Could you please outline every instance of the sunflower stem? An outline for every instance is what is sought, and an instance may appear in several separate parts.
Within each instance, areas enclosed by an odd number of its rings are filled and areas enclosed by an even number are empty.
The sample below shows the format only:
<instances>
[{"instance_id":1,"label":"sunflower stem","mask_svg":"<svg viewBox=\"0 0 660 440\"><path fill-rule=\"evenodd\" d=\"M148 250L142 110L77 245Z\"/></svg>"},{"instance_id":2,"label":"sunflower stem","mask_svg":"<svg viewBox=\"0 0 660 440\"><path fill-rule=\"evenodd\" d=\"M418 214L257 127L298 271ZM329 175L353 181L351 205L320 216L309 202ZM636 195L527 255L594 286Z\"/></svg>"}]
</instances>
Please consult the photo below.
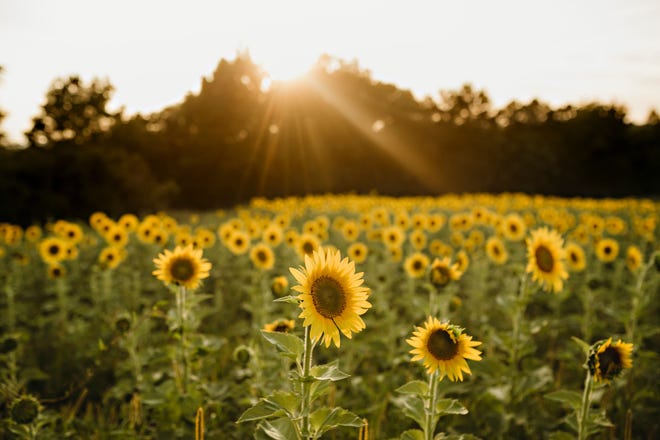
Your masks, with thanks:
<instances>
[{"instance_id":1,"label":"sunflower stem","mask_svg":"<svg viewBox=\"0 0 660 440\"><path fill-rule=\"evenodd\" d=\"M301 407L302 423L301 432L304 437L311 439L312 437L310 431L309 415L311 411L310 375L312 361L313 343L310 334L310 326L306 326L304 336L303 368L302 375L302 394Z\"/></svg>"},{"instance_id":2,"label":"sunflower stem","mask_svg":"<svg viewBox=\"0 0 660 440\"><path fill-rule=\"evenodd\" d=\"M187 393L188 363L188 359L186 345L186 333L185 329L187 317L186 308L186 288L181 285L177 291L177 307L179 322L180 344L180 354L183 367L182 382L181 380L183 394Z\"/></svg>"},{"instance_id":3,"label":"sunflower stem","mask_svg":"<svg viewBox=\"0 0 660 440\"><path fill-rule=\"evenodd\" d=\"M425 440L433 440L433 438L436 426L435 419L435 410L437 394L437 386L439 381L437 379L437 369L429 377L429 391L430 395L428 401L428 406L426 410L426 422L424 428L424 432Z\"/></svg>"},{"instance_id":4,"label":"sunflower stem","mask_svg":"<svg viewBox=\"0 0 660 440\"><path fill-rule=\"evenodd\" d=\"M590 406L591 402L591 397L593 385L593 382L590 370L587 369L587 374L585 380L584 389L580 408L577 419L578 427L578 440L582 440L586 439L588 435L587 428L588 419Z\"/></svg>"}]
</instances>

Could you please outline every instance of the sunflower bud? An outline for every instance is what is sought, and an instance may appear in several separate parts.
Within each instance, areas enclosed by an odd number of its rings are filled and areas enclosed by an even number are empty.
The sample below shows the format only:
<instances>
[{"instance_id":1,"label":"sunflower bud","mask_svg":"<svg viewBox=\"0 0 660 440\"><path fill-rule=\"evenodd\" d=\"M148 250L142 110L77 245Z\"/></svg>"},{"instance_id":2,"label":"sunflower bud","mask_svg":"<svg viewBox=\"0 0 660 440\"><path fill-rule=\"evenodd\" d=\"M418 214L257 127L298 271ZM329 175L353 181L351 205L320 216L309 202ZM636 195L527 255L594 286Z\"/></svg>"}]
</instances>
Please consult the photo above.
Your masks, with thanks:
<instances>
[{"instance_id":1,"label":"sunflower bud","mask_svg":"<svg viewBox=\"0 0 660 440\"><path fill-rule=\"evenodd\" d=\"M275 297L282 297L288 288L289 284L287 278L283 276L278 276L273 279L271 283L271 291Z\"/></svg>"},{"instance_id":2,"label":"sunflower bud","mask_svg":"<svg viewBox=\"0 0 660 440\"><path fill-rule=\"evenodd\" d=\"M39 414L39 403L33 396L23 396L14 401L11 407L11 419L18 424L30 424L36 419Z\"/></svg>"},{"instance_id":3,"label":"sunflower bud","mask_svg":"<svg viewBox=\"0 0 660 440\"><path fill-rule=\"evenodd\" d=\"M253 350L249 347L244 345L240 345L233 351L233 359L237 362L242 366L246 366L249 362L253 356Z\"/></svg>"}]
</instances>

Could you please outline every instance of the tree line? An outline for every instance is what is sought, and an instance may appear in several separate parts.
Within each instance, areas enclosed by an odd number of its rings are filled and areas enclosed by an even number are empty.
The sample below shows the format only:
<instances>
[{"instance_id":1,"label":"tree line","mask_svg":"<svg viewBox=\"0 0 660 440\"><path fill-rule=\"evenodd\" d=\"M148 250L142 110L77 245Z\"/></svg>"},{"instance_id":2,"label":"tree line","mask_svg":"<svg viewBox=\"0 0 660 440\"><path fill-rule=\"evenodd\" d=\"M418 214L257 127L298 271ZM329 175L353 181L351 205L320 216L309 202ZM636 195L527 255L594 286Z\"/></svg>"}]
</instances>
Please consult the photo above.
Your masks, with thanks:
<instances>
[{"instance_id":1,"label":"tree line","mask_svg":"<svg viewBox=\"0 0 660 440\"><path fill-rule=\"evenodd\" d=\"M0 148L0 221L26 223L54 218L84 218L97 209L113 215L125 212L146 212L161 209L212 209L244 202L255 196L273 197L313 193L372 192L391 195L434 195L449 192L519 192L563 196L613 197L626 196L657 196L660 192L660 122L654 111L643 125L628 124L624 107L596 103L556 108L537 100L526 103L514 101L502 108L494 108L486 92L466 84L457 90L441 91L438 97L420 99L395 85L376 81L360 64L324 56L298 81L269 83L267 75L244 53L231 60L221 60L212 75L203 79L199 93L189 93L181 102L150 115L124 116L121 111L112 113L106 108L114 89L108 81L96 80L86 83L75 76L57 79L46 94L45 101L26 134L28 148Z\"/></svg>"}]
</instances>

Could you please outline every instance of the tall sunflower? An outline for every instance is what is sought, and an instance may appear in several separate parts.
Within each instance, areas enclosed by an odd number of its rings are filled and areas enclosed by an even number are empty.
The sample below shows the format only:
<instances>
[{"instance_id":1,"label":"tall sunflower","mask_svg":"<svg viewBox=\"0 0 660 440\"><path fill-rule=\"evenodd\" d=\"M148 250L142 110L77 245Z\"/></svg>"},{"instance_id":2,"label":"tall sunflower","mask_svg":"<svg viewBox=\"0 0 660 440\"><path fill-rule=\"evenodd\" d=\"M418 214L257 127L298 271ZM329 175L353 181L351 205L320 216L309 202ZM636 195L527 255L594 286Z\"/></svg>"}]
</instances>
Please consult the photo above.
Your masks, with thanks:
<instances>
[{"instance_id":1,"label":"tall sunflower","mask_svg":"<svg viewBox=\"0 0 660 440\"><path fill-rule=\"evenodd\" d=\"M157 268L151 273L166 284L173 284L182 286L190 289L194 289L198 287L202 279L207 278L212 265L206 259L202 258L202 250L196 250L191 246L182 247L178 246L172 251L166 250L153 260Z\"/></svg>"},{"instance_id":2,"label":"tall sunflower","mask_svg":"<svg viewBox=\"0 0 660 440\"><path fill-rule=\"evenodd\" d=\"M599 341L592 345L589 356L587 361L587 365L593 377L595 382L607 382L620 374L623 369L627 369L632 367L632 357L633 343L625 343L620 340L612 344L612 338L605 340Z\"/></svg>"},{"instance_id":3,"label":"tall sunflower","mask_svg":"<svg viewBox=\"0 0 660 440\"><path fill-rule=\"evenodd\" d=\"M422 327L416 327L412 337L405 341L414 348L410 352L413 356L412 361L422 361L429 375L439 370L440 380L446 376L452 381L463 381L463 373L472 374L466 360L468 359L477 361L481 360L480 351L475 349L481 342L472 340L472 336L465 334L461 328L447 322L441 323L436 317L429 317Z\"/></svg>"},{"instance_id":4,"label":"tall sunflower","mask_svg":"<svg viewBox=\"0 0 660 440\"><path fill-rule=\"evenodd\" d=\"M321 248L313 252L312 256L305 255L305 266L298 269L290 268L291 273L299 284L291 288L300 293L298 297L302 311L299 317L304 319L303 326L311 326L310 333L313 340L318 342L322 337L327 348L332 341L338 348L340 345L340 332L350 339L353 332L358 332L365 328L365 323L359 316L363 314L372 306L368 301L369 289L363 285L363 273L356 273L354 263L347 258L342 259L339 251Z\"/></svg>"},{"instance_id":5,"label":"tall sunflower","mask_svg":"<svg viewBox=\"0 0 660 440\"><path fill-rule=\"evenodd\" d=\"M560 235L555 231L544 227L532 231L531 237L526 240L527 245L528 263L526 271L532 274L532 280L537 282L542 286L544 290L550 290L554 292L560 292L563 287L563 281L569 277L564 265L565 253L563 246L563 240Z\"/></svg>"}]
</instances>

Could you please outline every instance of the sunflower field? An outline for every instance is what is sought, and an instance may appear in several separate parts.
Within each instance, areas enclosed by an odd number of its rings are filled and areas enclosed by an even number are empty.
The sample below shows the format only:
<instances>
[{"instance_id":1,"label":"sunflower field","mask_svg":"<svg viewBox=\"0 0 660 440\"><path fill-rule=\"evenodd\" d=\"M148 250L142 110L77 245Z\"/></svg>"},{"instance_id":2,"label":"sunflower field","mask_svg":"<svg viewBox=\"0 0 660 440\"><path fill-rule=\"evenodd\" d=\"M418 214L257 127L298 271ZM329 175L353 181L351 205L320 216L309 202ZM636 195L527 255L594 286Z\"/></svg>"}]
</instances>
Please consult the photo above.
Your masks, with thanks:
<instances>
[{"instance_id":1,"label":"sunflower field","mask_svg":"<svg viewBox=\"0 0 660 440\"><path fill-rule=\"evenodd\" d=\"M564 199L517 194L473 195L401 198L347 195L252 200L249 204L217 212L172 212L112 218L98 211L85 221L65 219L24 227L0 222L0 439L410 439L654 439L659 437L660 247L658 240L659 202L640 199Z\"/></svg>"}]
</instances>

